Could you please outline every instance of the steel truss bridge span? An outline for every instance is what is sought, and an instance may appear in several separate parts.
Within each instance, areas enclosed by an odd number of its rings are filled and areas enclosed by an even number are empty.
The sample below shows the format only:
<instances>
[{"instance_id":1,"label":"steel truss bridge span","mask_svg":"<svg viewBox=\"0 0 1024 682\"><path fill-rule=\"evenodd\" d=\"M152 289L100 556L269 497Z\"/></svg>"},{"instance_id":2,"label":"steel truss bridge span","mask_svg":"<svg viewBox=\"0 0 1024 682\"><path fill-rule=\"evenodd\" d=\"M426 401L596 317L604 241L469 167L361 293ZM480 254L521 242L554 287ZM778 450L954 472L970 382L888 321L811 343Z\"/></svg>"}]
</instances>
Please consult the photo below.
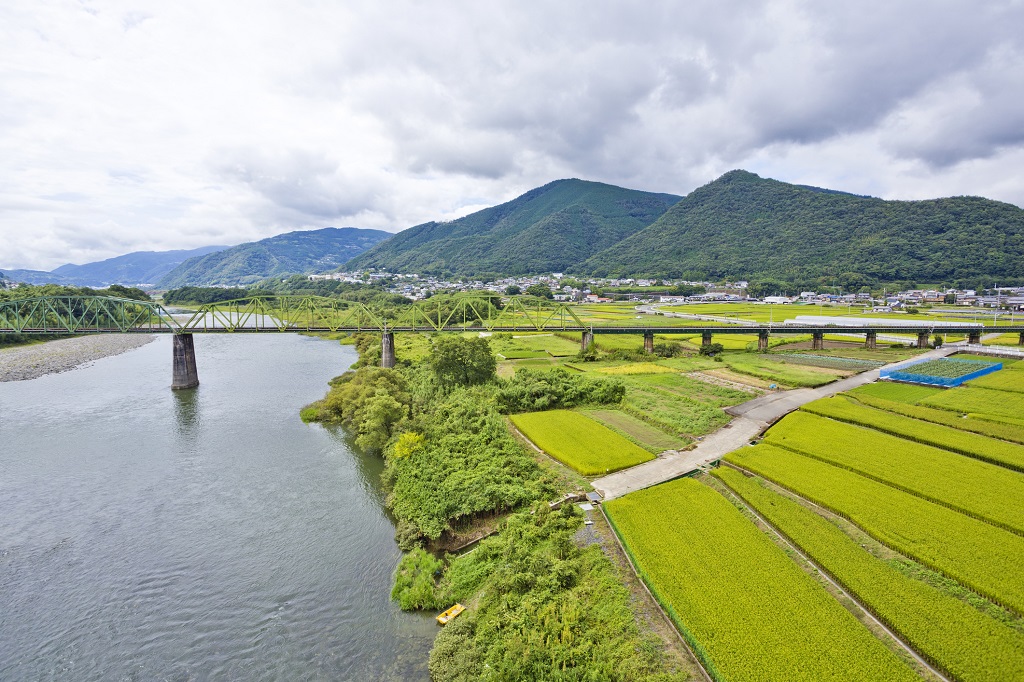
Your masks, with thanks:
<instances>
[{"instance_id":1,"label":"steel truss bridge span","mask_svg":"<svg viewBox=\"0 0 1024 682\"><path fill-rule=\"evenodd\" d=\"M382 367L395 366L394 334L422 332L579 332L584 350L598 334L643 334L644 349L653 353L655 334L700 335L702 345L711 345L713 335L756 335L758 350L768 350L770 335L811 335L813 349L822 349L825 334L864 335L866 347L875 348L878 333L916 335L918 347L925 347L933 333L966 335L970 343L980 343L981 333L1019 333L1020 344L1024 344L1024 326L984 326L972 323L931 327L886 325L842 326L703 325L595 325L584 322L571 305L532 297L474 295L439 297L407 306L379 309L359 303L321 297L293 296L257 296L203 305L193 311L173 312L158 303L103 296L50 296L0 302L0 333L62 335L125 333L173 333L173 389L198 387L193 334L200 333L376 332L382 335Z\"/></svg>"},{"instance_id":2,"label":"steel truss bridge span","mask_svg":"<svg viewBox=\"0 0 1024 682\"><path fill-rule=\"evenodd\" d=\"M654 324L630 325L596 324L582 321L572 305L526 296L503 297L474 295L451 298L434 304L429 300L384 311L361 303L311 296L258 296L207 304L181 312L173 312L159 303L103 296L62 296L40 297L0 302L0 333L67 335L110 333L338 332L428 332L461 331L519 332L587 332L605 334L756 335L861 334L882 333L915 335L941 333L970 336L985 333L1024 333L1024 325L985 326L976 323L946 324L934 327L887 325L839 326L755 325L676 325Z\"/></svg>"}]
</instances>

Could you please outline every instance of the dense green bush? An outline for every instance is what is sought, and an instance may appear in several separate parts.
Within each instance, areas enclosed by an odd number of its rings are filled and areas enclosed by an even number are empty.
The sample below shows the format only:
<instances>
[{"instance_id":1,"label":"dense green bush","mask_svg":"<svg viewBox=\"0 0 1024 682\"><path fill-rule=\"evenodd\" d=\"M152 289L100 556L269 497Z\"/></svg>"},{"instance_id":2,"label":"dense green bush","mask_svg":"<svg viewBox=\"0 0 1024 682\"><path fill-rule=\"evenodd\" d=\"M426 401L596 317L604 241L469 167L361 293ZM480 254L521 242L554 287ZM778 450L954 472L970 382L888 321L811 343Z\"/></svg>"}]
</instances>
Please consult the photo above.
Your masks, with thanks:
<instances>
[{"instance_id":1,"label":"dense green bush","mask_svg":"<svg viewBox=\"0 0 1024 682\"><path fill-rule=\"evenodd\" d=\"M513 378L503 384L498 390L495 398L499 410L504 413L524 412L560 408L569 408L585 404L612 404L620 402L626 394L623 382L613 379L594 379L559 368L548 371L541 371L525 368L517 371Z\"/></svg>"}]
</instances>

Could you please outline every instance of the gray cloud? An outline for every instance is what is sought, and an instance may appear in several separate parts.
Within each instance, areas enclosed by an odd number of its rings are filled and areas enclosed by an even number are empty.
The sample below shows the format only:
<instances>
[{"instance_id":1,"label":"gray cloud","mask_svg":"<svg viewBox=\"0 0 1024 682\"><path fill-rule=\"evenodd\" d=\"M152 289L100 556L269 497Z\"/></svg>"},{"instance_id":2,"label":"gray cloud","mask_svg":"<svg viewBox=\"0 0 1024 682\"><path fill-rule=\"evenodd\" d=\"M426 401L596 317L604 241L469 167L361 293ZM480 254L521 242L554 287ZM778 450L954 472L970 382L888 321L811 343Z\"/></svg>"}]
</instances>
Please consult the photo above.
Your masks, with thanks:
<instances>
[{"instance_id":1,"label":"gray cloud","mask_svg":"<svg viewBox=\"0 0 1024 682\"><path fill-rule=\"evenodd\" d=\"M732 168L743 167L781 179L905 199L973 192L1024 205L1024 179L1017 173L1024 150L1024 38L1024 3L936 1L824 3L797 0L618 3L465 2L447 6L406 1L330 3L112 3L70 6L16 0L0 6L0 102L0 267L46 267L142 249L180 248L261 238L284 230L349 225L396 230L431 219L450 219L559 177L581 177L650 190L684 193Z\"/></svg>"}]
</instances>

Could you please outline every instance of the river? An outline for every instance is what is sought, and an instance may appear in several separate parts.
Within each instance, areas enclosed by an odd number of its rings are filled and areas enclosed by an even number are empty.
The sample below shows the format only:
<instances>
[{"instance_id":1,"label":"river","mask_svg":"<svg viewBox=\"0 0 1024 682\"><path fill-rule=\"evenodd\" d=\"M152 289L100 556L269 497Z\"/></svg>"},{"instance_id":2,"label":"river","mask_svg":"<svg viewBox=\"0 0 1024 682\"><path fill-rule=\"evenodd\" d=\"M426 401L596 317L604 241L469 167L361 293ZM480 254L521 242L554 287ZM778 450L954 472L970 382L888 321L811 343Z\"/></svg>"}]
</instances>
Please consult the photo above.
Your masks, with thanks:
<instances>
[{"instance_id":1,"label":"river","mask_svg":"<svg viewBox=\"0 0 1024 682\"><path fill-rule=\"evenodd\" d=\"M437 628L430 616L403 614L389 599L392 572L399 555L379 484L382 461L354 450L342 430L301 423L298 409L323 395L328 381L357 359L352 348L292 334L210 335L195 335L200 387L191 391L171 392L171 337L73 371L21 382L0 383L0 680L427 680L426 657Z\"/></svg>"}]
</instances>

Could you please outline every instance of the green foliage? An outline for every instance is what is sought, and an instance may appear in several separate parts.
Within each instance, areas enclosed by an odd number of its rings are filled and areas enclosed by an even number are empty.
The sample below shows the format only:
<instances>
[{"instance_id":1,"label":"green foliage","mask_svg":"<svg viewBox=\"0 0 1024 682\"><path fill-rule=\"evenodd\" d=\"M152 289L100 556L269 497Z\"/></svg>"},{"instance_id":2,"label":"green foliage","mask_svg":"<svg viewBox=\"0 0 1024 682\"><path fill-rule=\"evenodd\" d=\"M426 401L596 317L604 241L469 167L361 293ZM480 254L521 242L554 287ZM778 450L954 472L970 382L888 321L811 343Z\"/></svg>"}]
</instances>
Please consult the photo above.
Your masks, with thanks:
<instances>
[{"instance_id":1,"label":"green foliage","mask_svg":"<svg viewBox=\"0 0 1024 682\"><path fill-rule=\"evenodd\" d=\"M686 679L685 675L667 673L655 644L641 633L630 608L630 595L598 545L580 549L572 539L582 520L573 504L551 512L545 503L537 507L534 515L522 513L510 517L499 534L483 541L475 551L452 559L439 586L439 605L473 602L472 607L438 633L429 661L431 679L440 682L491 680L519 680L584 681L599 680L667 682Z\"/></svg>"},{"instance_id":2,"label":"green foliage","mask_svg":"<svg viewBox=\"0 0 1024 682\"><path fill-rule=\"evenodd\" d=\"M0 302L10 300L16 300L48 296L107 296L144 301L152 301L151 297L143 291L115 284L105 289L97 289L86 287L78 287L53 284L46 284L42 285L23 285L15 289L6 289L0 288Z\"/></svg>"},{"instance_id":3,"label":"green foliage","mask_svg":"<svg viewBox=\"0 0 1024 682\"><path fill-rule=\"evenodd\" d=\"M356 444L370 451L380 452L398 426L408 417L413 398L409 392L407 379L398 370L375 367L362 367L355 371L350 371L333 380L331 389L324 399L303 409L303 418L308 421L338 422L344 424L357 434Z\"/></svg>"},{"instance_id":4,"label":"green foliage","mask_svg":"<svg viewBox=\"0 0 1024 682\"><path fill-rule=\"evenodd\" d=\"M172 288L200 285L243 285L255 283L267 277L326 271L337 268L354 256L392 235L378 230L351 228L327 228L318 230L290 232L254 242L245 243L209 254L188 259L166 275L159 283L160 287Z\"/></svg>"},{"instance_id":5,"label":"green foliage","mask_svg":"<svg viewBox=\"0 0 1024 682\"><path fill-rule=\"evenodd\" d=\"M422 548L415 548L403 556L398 565L390 599L397 601L404 611L441 608L435 597L435 576L440 574L444 563Z\"/></svg>"},{"instance_id":6,"label":"green foliage","mask_svg":"<svg viewBox=\"0 0 1024 682\"><path fill-rule=\"evenodd\" d=\"M819 585L721 495L692 479L680 479L606 502L605 509L645 581L715 679L742 681L783 680L914 680L918 677Z\"/></svg>"},{"instance_id":7,"label":"green foliage","mask_svg":"<svg viewBox=\"0 0 1024 682\"><path fill-rule=\"evenodd\" d=\"M584 362L595 362L598 358L598 352L594 341L590 341L585 348L581 349L575 357L576 360Z\"/></svg>"},{"instance_id":8,"label":"green foliage","mask_svg":"<svg viewBox=\"0 0 1024 682\"><path fill-rule=\"evenodd\" d=\"M557 368L547 371L539 371L526 368L517 371L511 379L501 385L496 395L496 405L503 414L560 408L568 408L584 405L616 404L625 396L625 385L620 381L609 379L592 379L584 375Z\"/></svg>"},{"instance_id":9,"label":"green foliage","mask_svg":"<svg viewBox=\"0 0 1024 682\"><path fill-rule=\"evenodd\" d=\"M599 183L576 180L560 180L535 189L507 203L480 211L447 223L430 222L407 229L353 259L347 268L377 267L392 272L415 272L437 274L481 275L485 273L530 274L561 272L647 226L679 198L672 195L641 192Z\"/></svg>"},{"instance_id":10,"label":"green foliage","mask_svg":"<svg viewBox=\"0 0 1024 682\"><path fill-rule=\"evenodd\" d=\"M701 344L699 351L700 355L707 356L716 356L721 354L724 350L723 344L719 343L710 343L706 344Z\"/></svg>"},{"instance_id":11,"label":"green foliage","mask_svg":"<svg viewBox=\"0 0 1024 682\"><path fill-rule=\"evenodd\" d=\"M929 661L955 680L1007 680L1024 678L1024 634L984 614L966 603L921 581L913 579L869 553L835 525L801 505L760 485L757 480L724 466L712 472L854 595L875 615Z\"/></svg>"},{"instance_id":12,"label":"green foliage","mask_svg":"<svg viewBox=\"0 0 1024 682\"><path fill-rule=\"evenodd\" d=\"M877 540L961 583L970 589L1020 613L1024 613L1024 584L1020 580L1020 559L1024 554L1024 538L946 507L838 467L768 444L736 450L725 457L728 461L777 483L851 521Z\"/></svg>"},{"instance_id":13,"label":"green foliage","mask_svg":"<svg viewBox=\"0 0 1024 682\"><path fill-rule=\"evenodd\" d=\"M933 282L983 278L1024 278L1024 210L1009 204L976 197L960 197L923 201L889 201L799 186L762 178L744 171L733 171L687 195L650 226L585 261L576 271L597 274L642 274L699 279L749 278L757 284L756 293L776 293L781 289L767 280L802 282L817 280L852 290L876 281L915 280Z\"/></svg>"},{"instance_id":14,"label":"green foliage","mask_svg":"<svg viewBox=\"0 0 1024 682\"><path fill-rule=\"evenodd\" d=\"M504 291L505 295L513 296L521 294L522 292L519 286L513 284L506 287Z\"/></svg>"},{"instance_id":15,"label":"green foliage","mask_svg":"<svg viewBox=\"0 0 1024 682\"><path fill-rule=\"evenodd\" d=\"M451 335L441 335L435 342L429 359L430 365L440 385L446 389L462 386L478 385L495 380L497 362L490 348L489 340L485 338L467 339L461 336Z\"/></svg>"},{"instance_id":16,"label":"green foliage","mask_svg":"<svg viewBox=\"0 0 1024 682\"><path fill-rule=\"evenodd\" d=\"M540 448L556 459L586 476L594 476L608 473L654 459L653 455L615 433L601 424L577 412L561 410L544 411L514 415L510 417L517 428Z\"/></svg>"},{"instance_id":17,"label":"green foliage","mask_svg":"<svg viewBox=\"0 0 1024 682\"><path fill-rule=\"evenodd\" d=\"M502 417L493 406L490 387L458 388L447 394L439 394L417 403L416 430L425 435L422 446L402 456L387 453L384 479L391 491L387 503L399 521L407 545L420 539L433 540L482 514L507 512L553 493L550 483L545 480L536 461L510 433Z\"/></svg>"},{"instance_id":18,"label":"green foliage","mask_svg":"<svg viewBox=\"0 0 1024 682\"><path fill-rule=\"evenodd\" d=\"M526 288L525 293L534 296L542 298L551 299L553 298L553 294L551 291L549 286L541 283L537 283L529 286Z\"/></svg>"}]
</instances>

